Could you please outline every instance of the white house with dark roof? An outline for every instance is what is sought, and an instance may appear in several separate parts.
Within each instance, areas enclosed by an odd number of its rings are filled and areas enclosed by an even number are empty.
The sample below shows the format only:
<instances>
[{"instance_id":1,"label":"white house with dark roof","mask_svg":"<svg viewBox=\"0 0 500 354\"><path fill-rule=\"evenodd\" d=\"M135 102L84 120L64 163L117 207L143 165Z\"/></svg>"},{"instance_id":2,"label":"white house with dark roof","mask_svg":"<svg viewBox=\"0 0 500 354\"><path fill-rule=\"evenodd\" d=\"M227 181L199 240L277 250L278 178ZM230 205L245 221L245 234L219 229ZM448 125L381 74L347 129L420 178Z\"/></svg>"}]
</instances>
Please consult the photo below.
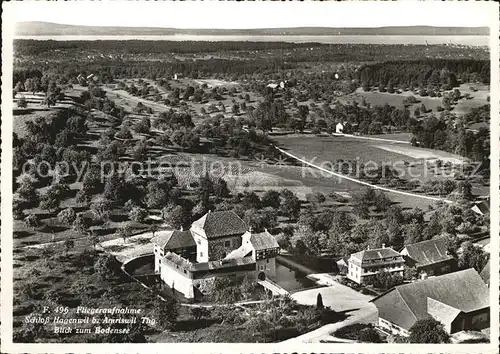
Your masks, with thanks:
<instances>
[{"instance_id":1,"label":"white house with dark roof","mask_svg":"<svg viewBox=\"0 0 500 354\"><path fill-rule=\"evenodd\" d=\"M441 322L445 330L450 334L466 330L482 330L490 327L490 315L489 290L477 272L472 268L406 284L397 286L371 300L378 309L378 325L394 334L409 336L411 328L417 321L431 317Z\"/></svg>"},{"instance_id":2,"label":"white house with dark roof","mask_svg":"<svg viewBox=\"0 0 500 354\"><path fill-rule=\"evenodd\" d=\"M384 246L381 248L364 250L353 254L349 257L348 263L347 278L359 284L363 284L367 282L367 280L382 271L403 276L404 266L404 259L399 253L392 249Z\"/></svg>"},{"instance_id":3,"label":"white house with dark roof","mask_svg":"<svg viewBox=\"0 0 500 354\"><path fill-rule=\"evenodd\" d=\"M399 253L404 257L406 264L410 267L415 267L419 273L424 273L429 276L444 274L451 272L456 266L456 261L452 255L448 252L448 245L446 237L439 237L413 244L406 245Z\"/></svg>"},{"instance_id":4,"label":"white house with dark roof","mask_svg":"<svg viewBox=\"0 0 500 354\"><path fill-rule=\"evenodd\" d=\"M335 133L341 133L339 134L343 133L344 128L344 124L342 122L338 122L335 127Z\"/></svg>"},{"instance_id":5,"label":"white house with dark roof","mask_svg":"<svg viewBox=\"0 0 500 354\"><path fill-rule=\"evenodd\" d=\"M246 223L232 211L218 211L208 213L194 222L188 231L161 231L153 238L155 261L155 271L160 274L160 279L170 287L180 292L187 298L194 298L197 293L205 294L209 292L211 284L216 277L241 278L247 276L256 279L264 280L268 277L273 278L276 273L275 259L279 251L279 246L275 238L267 230L262 233L252 233Z\"/></svg>"}]
</instances>

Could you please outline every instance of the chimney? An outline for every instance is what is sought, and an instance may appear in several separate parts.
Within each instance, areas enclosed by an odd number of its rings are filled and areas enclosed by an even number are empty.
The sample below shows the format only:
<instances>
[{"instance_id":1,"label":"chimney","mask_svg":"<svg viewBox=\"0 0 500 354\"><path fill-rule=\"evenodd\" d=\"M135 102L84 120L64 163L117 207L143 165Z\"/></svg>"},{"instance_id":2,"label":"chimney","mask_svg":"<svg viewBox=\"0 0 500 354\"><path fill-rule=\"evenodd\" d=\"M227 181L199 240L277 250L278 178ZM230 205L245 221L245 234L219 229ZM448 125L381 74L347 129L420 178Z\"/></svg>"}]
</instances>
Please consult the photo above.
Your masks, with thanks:
<instances>
[{"instance_id":1,"label":"chimney","mask_svg":"<svg viewBox=\"0 0 500 354\"><path fill-rule=\"evenodd\" d=\"M368 244L367 249L368 250L370 250L370 246Z\"/></svg>"},{"instance_id":2,"label":"chimney","mask_svg":"<svg viewBox=\"0 0 500 354\"><path fill-rule=\"evenodd\" d=\"M183 226L181 226L180 229L180 231L184 231L183 228Z\"/></svg>"},{"instance_id":3,"label":"chimney","mask_svg":"<svg viewBox=\"0 0 500 354\"><path fill-rule=\"evenodd\" d=\"M211 210L209 208L208 213L211 213Z\"/></svg>"},{"instance_id":4,"label":"chimney","mask_svg":"<svg viewBox=\"0 0 500 354\"><path fill-rule=\"evenodd\" d=\"M382 243L382 247L383 249L386 248L385 245L385 243Z\"/></svg>"},{"instance_id":5,"label":"chimney","mask_svg":"<svg viewBox=\"0 0 500 354\"><path fill-rule=\"evenodd\" d=\"M252 230L252 226L249 226L249 231L251 234Z\"/></svg>"},{"instance_id":6,"label":"chimney","mask_svg":"<svg viewBox=\"0 0 500 354\"><path fill-rule=\"evenodd\" d=\"M268 229L266 228L264 228L265 233L268 233Z\"/></svg>"}]
</instances>

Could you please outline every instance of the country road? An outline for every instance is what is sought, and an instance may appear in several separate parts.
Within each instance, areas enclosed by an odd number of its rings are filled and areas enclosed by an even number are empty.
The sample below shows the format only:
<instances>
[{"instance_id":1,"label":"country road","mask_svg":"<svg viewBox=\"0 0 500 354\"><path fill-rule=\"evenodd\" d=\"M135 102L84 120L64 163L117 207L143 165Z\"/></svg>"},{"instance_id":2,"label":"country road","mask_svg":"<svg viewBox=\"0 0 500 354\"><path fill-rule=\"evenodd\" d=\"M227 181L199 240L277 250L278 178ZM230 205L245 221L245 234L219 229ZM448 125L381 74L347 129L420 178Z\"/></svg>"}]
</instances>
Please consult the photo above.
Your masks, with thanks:
<instances>
[{"instance_id":1,"label":"country road","mask_svg":"<svg viewBox=\"0 0 500 354\"><path fill-rule=\"evenodd\" d=\"M339 133L332 133L333 136L340 136L358 139L369 140L386 142L390 143L405 144L410 144L410 142L408 141L396 140L392 139L388 139L371 137L355 135L351 134Z\"/></svg>"},{"instance_id":2,"label":"country road","mask_svg":"<svg viewBox=\"0 0 500 354\"><path fill-rule=\"evenodd\" d=\"M448 203L453 203L453 201L442 198L429 196L424 195L415 193L407 192L402 191L385 187L374 185L364 181L331 171L322 167L315 165L312 163L298 157L280 148L273 145L277 150L286 155L302 163L337 177L344 179L363 185L368 186L374 189L380 190L392 193L414 197L435 201L440 201Z\"/></svg>"}]
</instances>

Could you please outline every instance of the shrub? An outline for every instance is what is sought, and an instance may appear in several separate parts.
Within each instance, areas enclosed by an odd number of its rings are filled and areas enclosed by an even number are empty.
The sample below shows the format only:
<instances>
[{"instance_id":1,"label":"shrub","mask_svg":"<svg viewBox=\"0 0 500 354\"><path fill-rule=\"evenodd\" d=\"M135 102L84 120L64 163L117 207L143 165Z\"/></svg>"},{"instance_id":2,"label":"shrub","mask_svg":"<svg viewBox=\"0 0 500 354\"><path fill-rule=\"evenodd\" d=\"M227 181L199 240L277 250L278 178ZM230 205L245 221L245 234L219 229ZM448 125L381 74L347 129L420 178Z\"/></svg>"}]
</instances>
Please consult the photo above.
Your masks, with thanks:
<instances>
[{"instance_id":1,"label":"shrub","mask_svg":"<svg viewBox=\"0 0 500 354\"><path fill-rule=\"evenodd\" d=\"M335 331L332 335L336 337L341 338L353 340L361 342L374 343L382 343L382 340L378 332L374 329L372 324L356 323L341 328Z\"/></svg>"}]
</instances>

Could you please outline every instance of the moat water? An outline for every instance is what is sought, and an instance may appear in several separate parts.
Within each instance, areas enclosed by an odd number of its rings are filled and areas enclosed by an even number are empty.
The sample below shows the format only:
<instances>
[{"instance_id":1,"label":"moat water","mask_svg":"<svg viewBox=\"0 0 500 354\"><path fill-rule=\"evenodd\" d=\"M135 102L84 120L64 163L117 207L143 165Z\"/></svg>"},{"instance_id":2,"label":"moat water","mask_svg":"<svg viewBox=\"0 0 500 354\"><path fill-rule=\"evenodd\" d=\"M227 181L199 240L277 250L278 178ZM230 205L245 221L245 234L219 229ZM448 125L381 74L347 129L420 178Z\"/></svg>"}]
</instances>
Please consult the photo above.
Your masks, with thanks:
<instances>
[{"instance_id":1,"label":"moat water","mask_svg":"<svg viewBox=\"0 0 500 354\"><path fill-rule=\"evenodd\" d=\"M316 286L315 282L307 278L305 274L294 270L282 264L277 262L276 265L276 278L272 280L289 292L297 292L295 291L311 288Z\"/></svg>"}]
</instances>

